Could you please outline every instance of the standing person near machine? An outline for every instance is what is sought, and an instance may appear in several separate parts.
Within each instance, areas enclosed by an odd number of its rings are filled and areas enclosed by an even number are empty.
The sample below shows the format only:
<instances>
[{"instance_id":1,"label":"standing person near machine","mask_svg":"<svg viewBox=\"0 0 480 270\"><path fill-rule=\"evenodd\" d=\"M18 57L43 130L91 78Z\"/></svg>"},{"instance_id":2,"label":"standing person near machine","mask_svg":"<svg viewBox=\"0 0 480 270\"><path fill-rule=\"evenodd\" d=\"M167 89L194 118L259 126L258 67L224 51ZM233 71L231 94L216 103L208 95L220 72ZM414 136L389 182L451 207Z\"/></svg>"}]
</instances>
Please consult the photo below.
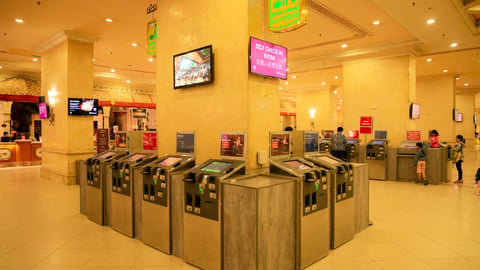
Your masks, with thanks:
<instances>
[{"instance_id":1,"label":"standing person near machine","mask_svg":"<svg viewBox=\"0 0 480 270\"><path fill-rule=\"evenodd\" d=\"M337 129L337 133L334 134L331 138L331 154L334 156L343 160L347 160L347 149L346 151L347 139L346 137L343 133L343 127L338 127Z\"/></svg>"},{"instance_id":2,"label":"standing person near machine","mask_svg":"<svg viewBox=\"0 0 480 270\"><path fill-rule=\"evenodd\" d=\"M439 146L439 134L437 130L433 129L430 133L429 146L432 148L438 148Z\"/></svg>"},{"instance_id":3,"label":"standing person near machine","mask_svg":"<svg viewBox=\"0 0 480 270\"><path fill-rule=\"evenodd\" d=\"M463 136L459 134L459 135L456 136L456 145L453 147L452 152L452 158L451 156L452 161L456 166L456 167L458 174L458 179L453 183L463 183L463 173L462 164L464 157L464 152L463 150L465 145L464 144L464 140Z\"/></svg>"},{"instance_id":4,"label":"standing person near machine","mask_svg":"<svg viewBox=\"0 0 480 270\"><path fill-rule=\"evenodd\" d=\"M426 154L424 148L423 150L423 145L421 142L417 142L419 143L416 143L416 149L417 149L414 160L414 166L415 166L418 177L417 183L422 183L422 181L424 185L428 185L428 181L425 176L426 162Z\"/></svg>"}]
</instances>

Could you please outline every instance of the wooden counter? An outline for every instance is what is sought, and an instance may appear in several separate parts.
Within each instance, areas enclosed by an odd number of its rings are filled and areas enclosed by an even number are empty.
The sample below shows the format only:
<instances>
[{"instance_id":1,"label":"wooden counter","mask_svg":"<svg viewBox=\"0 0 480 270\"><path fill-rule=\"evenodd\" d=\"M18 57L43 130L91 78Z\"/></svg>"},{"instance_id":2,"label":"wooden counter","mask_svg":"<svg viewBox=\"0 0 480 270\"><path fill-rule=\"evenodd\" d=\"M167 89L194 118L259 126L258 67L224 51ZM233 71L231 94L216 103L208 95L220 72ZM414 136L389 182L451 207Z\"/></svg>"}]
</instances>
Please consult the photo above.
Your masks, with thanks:
<instances>
[{"instance_id":1,"label":"wooden counter","mask_svg":"<svg viewBox=\"0 0 480 270\"><path fill-rule=\"evenodd\" d=\"M17 140L14 142L0 142L0 167L28 166L33 165L41 165L41 142L33 142L30 140Z\"/></svg>"}]
</instances>

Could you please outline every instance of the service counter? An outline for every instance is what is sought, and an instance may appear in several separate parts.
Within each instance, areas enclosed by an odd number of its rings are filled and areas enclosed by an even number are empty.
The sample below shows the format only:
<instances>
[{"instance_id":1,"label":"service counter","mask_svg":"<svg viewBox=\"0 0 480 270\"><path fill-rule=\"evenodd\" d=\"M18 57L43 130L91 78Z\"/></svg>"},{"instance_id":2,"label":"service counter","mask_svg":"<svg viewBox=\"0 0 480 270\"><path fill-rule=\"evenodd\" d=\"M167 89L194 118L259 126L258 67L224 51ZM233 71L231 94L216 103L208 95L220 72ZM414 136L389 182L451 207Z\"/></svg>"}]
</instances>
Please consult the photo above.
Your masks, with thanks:
<instances>
[{"instance_id":1,"label":"service counter","mask_svg":"<svg viewBox=\"0 0 480 270\"><path fill-rule=\"evenodd\" d=\"M41 163L41 142L35 142L31 140L16 140L13 142L0 142L0 167L8 167L23 166L40 165Z\"/></svg>"}]
</instances>

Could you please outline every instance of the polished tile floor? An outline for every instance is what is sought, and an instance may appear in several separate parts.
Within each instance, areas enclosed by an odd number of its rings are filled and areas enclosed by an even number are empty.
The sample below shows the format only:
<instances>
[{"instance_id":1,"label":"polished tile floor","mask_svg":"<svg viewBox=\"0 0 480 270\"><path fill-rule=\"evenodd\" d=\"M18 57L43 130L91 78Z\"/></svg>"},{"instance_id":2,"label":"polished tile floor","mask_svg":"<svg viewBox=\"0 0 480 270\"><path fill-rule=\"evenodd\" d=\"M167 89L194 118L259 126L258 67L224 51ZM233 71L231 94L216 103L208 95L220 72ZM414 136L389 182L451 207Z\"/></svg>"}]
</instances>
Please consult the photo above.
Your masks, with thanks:
<instances>
[{"instance_id":1,"label":"polished tile floor","mask_svg":"<svg viewBox=\"0 0 480 270\"><path fill-rule=\"evenodd\" d=\"M404 182L382 181L370 181L370 215L373 225L355 236L353 240L333 251L327 257L307 269L441 269L480 269L480 196L475 195L473 181L476 168L480 166L480 149L470 145L466 152L464 184L422 185ZM90 221L79 213L79 186L68 186L47 181L39 176L40 167L0 169L0 270L33 269L37 270L110 269L197 269L175 257L166 255L145 245L140 241L129 238L112 230L108 227L102 227Z\"/></svg>"}]
</instances>

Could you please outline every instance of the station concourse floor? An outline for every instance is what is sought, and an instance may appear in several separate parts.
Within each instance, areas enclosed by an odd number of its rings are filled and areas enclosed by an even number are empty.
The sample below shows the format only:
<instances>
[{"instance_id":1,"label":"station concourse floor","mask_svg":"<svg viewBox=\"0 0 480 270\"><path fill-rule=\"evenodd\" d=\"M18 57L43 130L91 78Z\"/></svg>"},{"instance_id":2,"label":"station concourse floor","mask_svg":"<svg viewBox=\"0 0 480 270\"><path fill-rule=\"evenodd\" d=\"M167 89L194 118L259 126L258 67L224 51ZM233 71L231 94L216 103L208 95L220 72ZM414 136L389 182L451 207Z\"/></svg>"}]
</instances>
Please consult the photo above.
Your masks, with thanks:
<instances>
[{"instance_id":1,"label":"station concourse floor","mask_svg":"<svg viewBox=\"0 0 480 270\"><path fill-rule=\"evenodd\" d=\"M326 257L306 269L366 269L370 270L381 269L480 269L480 196L476 196L473 181L476 168L480 166L480 146L466 146L463 184L421 185L408 182L380 181L370 180L370 219L374 224L355 236L353 240L334 250ZM121 270L126 269L144 270L157 269L197 269L178 258L168 255L144 245L141 241L127 237L107 227L100 226L88 220L86 216L79 213L79 185L70 186L54 183L40 177L40 166L0 169L0 270L16 270L31 269L40 270L109 269ZM456 169L451 179L456 180Z\"/></svg>"}]
</instances>

